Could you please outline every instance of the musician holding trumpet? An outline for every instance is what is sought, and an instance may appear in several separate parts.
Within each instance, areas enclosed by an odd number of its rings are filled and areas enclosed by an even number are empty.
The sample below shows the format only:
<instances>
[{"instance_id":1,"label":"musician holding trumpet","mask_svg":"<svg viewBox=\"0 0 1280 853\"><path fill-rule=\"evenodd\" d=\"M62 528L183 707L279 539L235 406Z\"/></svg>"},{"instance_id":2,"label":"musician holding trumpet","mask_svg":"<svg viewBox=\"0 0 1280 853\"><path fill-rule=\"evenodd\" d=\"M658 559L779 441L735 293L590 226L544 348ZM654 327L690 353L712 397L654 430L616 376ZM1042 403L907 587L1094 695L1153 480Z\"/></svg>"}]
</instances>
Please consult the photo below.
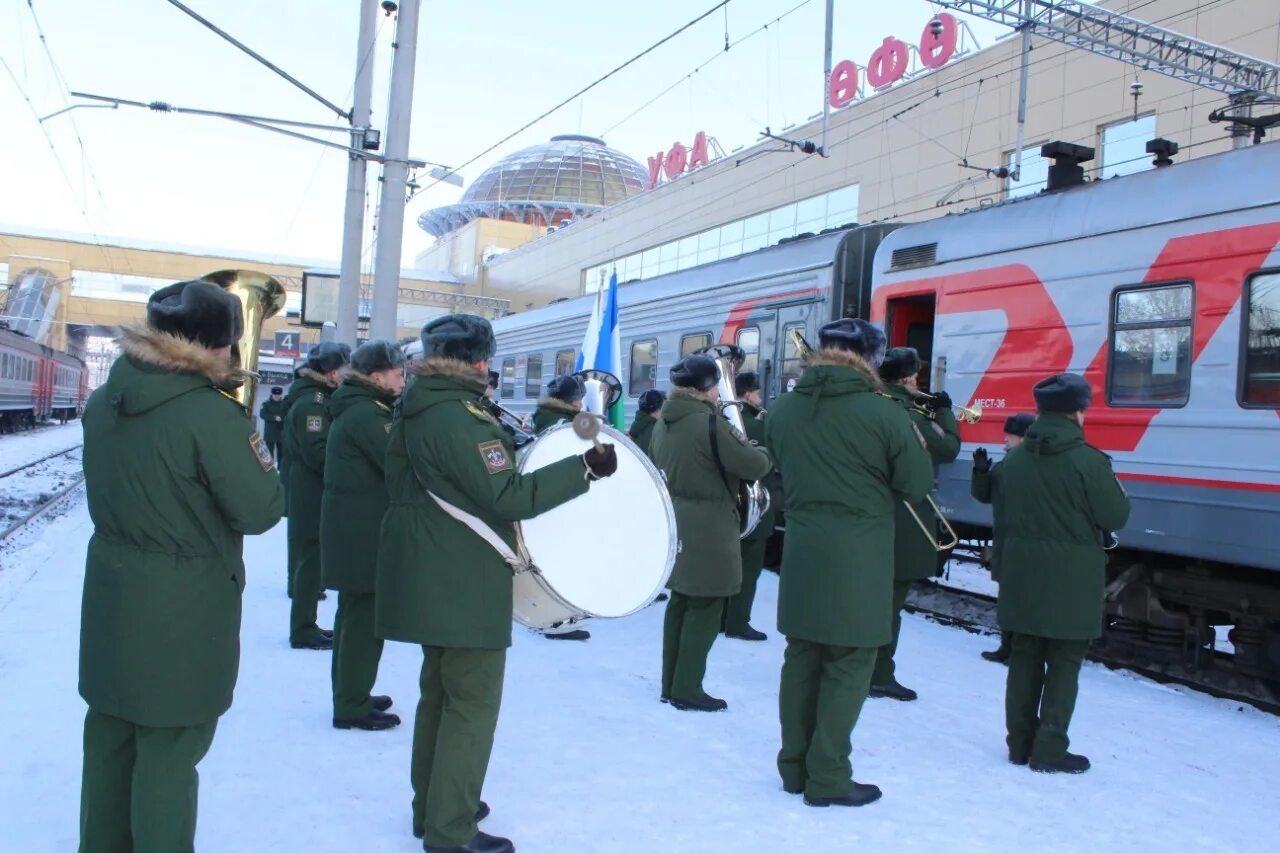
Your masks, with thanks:
<instances>
[{"instance_id":1,"label":"musician holding trumpet","mask_svg":"<svg viewBox=\"0 0 1280 853\"><path fill-rule=\"evenodd\" d=\"M901 626L901 614L909 590L913 582L935 576L938 566L938 516L930 500L924 499L911 503L899 502L895 508L894 575L892 607L892 638L878 653L870 690L870 697L912 701L917 698L917 692L898 683L895 674L895 657ZM934 395L925 394L918 389L918 375L924 366L916 350L910 347L895 347L888 350L878 372L885 385L885 394L905 409L924 440L934 466L954 461L962 445L950 397L944 391ZM935 531L931 537L925 531Z\"/></svg>"}]
</instances>

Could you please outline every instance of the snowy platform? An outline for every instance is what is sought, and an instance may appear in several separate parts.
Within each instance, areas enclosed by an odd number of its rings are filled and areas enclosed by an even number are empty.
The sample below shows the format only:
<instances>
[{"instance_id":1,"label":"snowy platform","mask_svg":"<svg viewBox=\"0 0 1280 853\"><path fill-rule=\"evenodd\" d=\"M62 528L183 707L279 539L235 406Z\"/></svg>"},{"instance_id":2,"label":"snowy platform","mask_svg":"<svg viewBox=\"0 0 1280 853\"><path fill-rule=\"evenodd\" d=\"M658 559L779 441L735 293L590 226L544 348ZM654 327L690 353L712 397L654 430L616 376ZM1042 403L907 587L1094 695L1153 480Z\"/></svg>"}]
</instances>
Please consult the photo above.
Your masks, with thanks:
<instances>
[{"instance_id":1,"label":"snowy platform","mask_svg":"<svg viewBox=\"0 0 1280 853\"><path fill-rule=\"evenodd\" d=\"M722 715L680 713L657 701L662 605L622 621L594 626L588 643L551 642L518 629L509 660L503 714L484 796L494 810L484 829L513 837L522 853L620 851L1083 850L1275 850L1280 720L1247 707L1086 664L1072 746L1091 757L1095 769L1080 777L1045 777L1007 764L1003 740L1003 668L978 657L995 640L907 616L900 651L900 679L921 692L918 703L869 700L855 734L855 776L885 789L882 801L862 809L811 809L781 791L773 763L778 743L776 697L783 644L772 626L777 578L765 573L753 623L772 636L765 644L720 640L713 651L706 687L731 705ZM202 766L198 850L309 853L421 850L410 834L408 766L420 652L414 647L388 643L377 690L393 695L405 726L383 733L339 732L330 727L329 654L288 649L283 525L248 542L242 670L236 700ZM83 502L3 559L0 569L0 848L31 853L76 849L83 704L76 692L78 620L84 552L91 526ZM334 600L322 604L322 624L330 625Z\"/></svg>"}]
</instances>

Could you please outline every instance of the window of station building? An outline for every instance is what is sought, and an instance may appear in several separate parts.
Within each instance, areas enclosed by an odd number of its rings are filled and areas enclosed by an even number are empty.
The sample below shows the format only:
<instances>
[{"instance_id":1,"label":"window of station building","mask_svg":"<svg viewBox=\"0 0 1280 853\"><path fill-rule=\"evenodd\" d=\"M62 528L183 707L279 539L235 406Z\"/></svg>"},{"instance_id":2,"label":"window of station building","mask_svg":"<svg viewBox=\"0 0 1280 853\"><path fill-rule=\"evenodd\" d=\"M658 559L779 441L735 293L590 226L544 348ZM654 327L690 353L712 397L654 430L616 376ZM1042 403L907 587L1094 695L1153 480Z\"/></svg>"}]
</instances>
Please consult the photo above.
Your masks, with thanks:
<instances>
[{"instance_id":1,"label":"window of station building","mask_svg":"<svg viewBox=\"0 0 1280 853\"><path fill-rule=\"evenodd\" d=\"M1146 115L1136 119L1107 125L1101 128L1100 135L1101 158L1099 168L1099 177L1107 178L1149 170L1153 167L1152 156L1145 151L1145 144L1156 136L1156 115Z\"/></svg>"},{"instance_id":2,"label":"window of station building","mask_svg":"<svg viewBox=\"0 0 1280 853\"><path fill-rule=\"evenodd\" d=\"M630 352L630 363L629 394L634 397L654 388L656 384L658 343L656 339L634 341L631 345Z\"/></svg>"},{"instance_id":3,"label":"window of station building","mask_svg":"<svg viewBox=\"0 0 1280 853\"><path fill-rule=\"evenodd\" d=\"M560 376L572 373L576 364L577 352L573 349L557 351L555 361L555 375Z\"/></svg>"},{"instance_id":4,"label":"window of station building","mask_svg":"<svg viewBox=\"0 0 1280 853\"><path fill-rule=\"evenodd\" d=\"M694 354L699 350L710 346L712 342L712 337L710 333L695 333L682 336L680 344L680 357L682 358Z\"/></svg>"},{"instance_id":5,"label":"window of station building","mask_svg":"<svg viewBox=\"0 0 1280 853\"><path fill-rule=\"evenodd\" d=\"M793 323L786 325L783 330L784 348L781 376L781 387L783 391L790 391L789 381L798 379L803 370L803 360L790 331L795 330L804 333L804 323Z\"/></svg>"},{"instance_id":6,"label":"window of station building","mask_svg":"<svg viewBox=\"0 0 1280 853\"><path fill-rule=\"evenodd\" d=\"M1240 400L1243 405L1270 408L1280 407L1280 271L1255 275L1249 282L1245 301L1248 306L1246 324L1242 370L1243 374Z\"/></svg>"},{"instance_id":7,"label":"window of station building","mask_svg":"<svg viewBox=\"0 0 1280 853\"><path fill-rule=\"evenodd\" d=\"M543 382L542 354L527 356L527 367L525 385L525 397L529 399L537 399L541 394Z\"/></svg>"},{"instance_id":8,"label":"window of station building","mask_svg":"<svg viewBox=\"0 0 1280 853\"><path fill-rule=\"evenodd\" d=\"M1116 406L1177 407L1187 404L1190 385L1193 289L1190 282L1118 291L1115 295L1112 326L1110 367L1108 378L1108 403Z\"/></svg>"},{"instance_id":9,"label":"window of station building","mask_svg":"<svg viewBox=\"0 0 1280 853\"><path fill-rule=\"evenodd\" d=\"M516 367L514 358L508 358L503 360L500 372L500 381L498 391L499 398L504 399L508 399L514 396Z\"/></svg>"},{"instance_id":10,"label":"window of station building","mask_svg":"<svg viewBox=\"0 0 1280 853\"><path fill-rule=\"evenodd\" d=\"M738 332L736 338L736 345L743 350L744 356L742 371L758 372L760 332L756 326L742 328Z\"/></svg>"},{"instance_id":11,"label":"window of station building","mask_svg":"<svg viewBox=\"0 0 1280 853\"><path fill-rule=\"evenodd\" d=\"M1011 176L1005 180L1006 199L1012 199L1033 195L1047 188L1049 163L1047 159L1040 156L1040 150L1044 142L1022 148L1022 160L1020 172L1017 181ZM1006 152L1005 165L1011 172L1017 164L1016 152Z\"/></svg>"}]
</instances>

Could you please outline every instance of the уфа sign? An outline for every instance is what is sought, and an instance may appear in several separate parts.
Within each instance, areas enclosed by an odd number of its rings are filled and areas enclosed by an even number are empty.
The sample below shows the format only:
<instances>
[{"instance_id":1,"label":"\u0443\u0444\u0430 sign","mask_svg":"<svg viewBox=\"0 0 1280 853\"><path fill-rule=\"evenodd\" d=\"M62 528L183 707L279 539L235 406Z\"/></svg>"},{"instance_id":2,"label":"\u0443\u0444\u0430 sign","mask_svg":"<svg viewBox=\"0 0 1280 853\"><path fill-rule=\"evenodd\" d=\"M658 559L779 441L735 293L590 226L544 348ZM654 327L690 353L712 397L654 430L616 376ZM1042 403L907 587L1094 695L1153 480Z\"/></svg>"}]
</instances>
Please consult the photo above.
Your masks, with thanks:
<instances>
[{"instance_id":1,"label":"\u0443\u0444\u0430 sign","mask_svg":"<svg viewBox=\"0 0 1280 853\"><path fill-rule=\"evenodd\" d=\"M692 171L709 163L708 139L704 131L696 133L692 147L687 147L677 140L667 152L660 152L648 158L649 174L648 189L654 189L664 175L667 180L673 180L688 171Z\"/></svg>"},{"instance_id":2,"label":"\u0443\u0444\u0430 sign","mask_svg":"<svg viewBox=\"0 0 1280 853\"><path fill-rule=\"evenodd\" d=\"M274 348L276 356L283 357L296 357L300 356L300 336L298 332L294 331L276 331L274 336L275 344Z\"/></svg>"},{"instance_id":3,"label":"\u0443\u0444\u0430 sign","mask_svg":"<svg viewBox=\"0 0 1280 853\"><path fill-rule=\"evenodd\" d=\"M829 105L836 109L844 107L863 96L866 85L874 91L885 89L902 80L912 71L912 53L919 59L916 74L926 69L937 69L947 63L957 52L960 28L957 19L949 13L941 13L930 18L922 31L918 49L892 36L886 37L865 66L860 66L849 60L843 60L833 65L828 93Z\"/></svg>"}]
</instances>

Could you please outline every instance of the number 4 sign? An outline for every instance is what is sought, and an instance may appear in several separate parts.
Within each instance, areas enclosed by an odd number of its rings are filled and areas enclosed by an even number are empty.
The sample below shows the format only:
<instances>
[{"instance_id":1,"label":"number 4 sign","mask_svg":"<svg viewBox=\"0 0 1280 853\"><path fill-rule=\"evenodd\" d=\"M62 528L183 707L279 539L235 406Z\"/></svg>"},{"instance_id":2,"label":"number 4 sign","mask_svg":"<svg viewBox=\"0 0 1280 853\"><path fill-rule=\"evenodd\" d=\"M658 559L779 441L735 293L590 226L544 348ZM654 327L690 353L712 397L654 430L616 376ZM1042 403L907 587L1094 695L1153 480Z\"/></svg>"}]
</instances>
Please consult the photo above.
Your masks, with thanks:
<instances>
[{"instance_id":1,"label":"number 4 sign","mask_svg":"<svg viewBox=\"0 0 1280 853\"><path fill-rule=\"evenodd\" d=\"M295 331L277 331L275 334L275 354L278 356L297 357L300 355L299 344L299 334Z\"/></svg>"}]
</instances>

